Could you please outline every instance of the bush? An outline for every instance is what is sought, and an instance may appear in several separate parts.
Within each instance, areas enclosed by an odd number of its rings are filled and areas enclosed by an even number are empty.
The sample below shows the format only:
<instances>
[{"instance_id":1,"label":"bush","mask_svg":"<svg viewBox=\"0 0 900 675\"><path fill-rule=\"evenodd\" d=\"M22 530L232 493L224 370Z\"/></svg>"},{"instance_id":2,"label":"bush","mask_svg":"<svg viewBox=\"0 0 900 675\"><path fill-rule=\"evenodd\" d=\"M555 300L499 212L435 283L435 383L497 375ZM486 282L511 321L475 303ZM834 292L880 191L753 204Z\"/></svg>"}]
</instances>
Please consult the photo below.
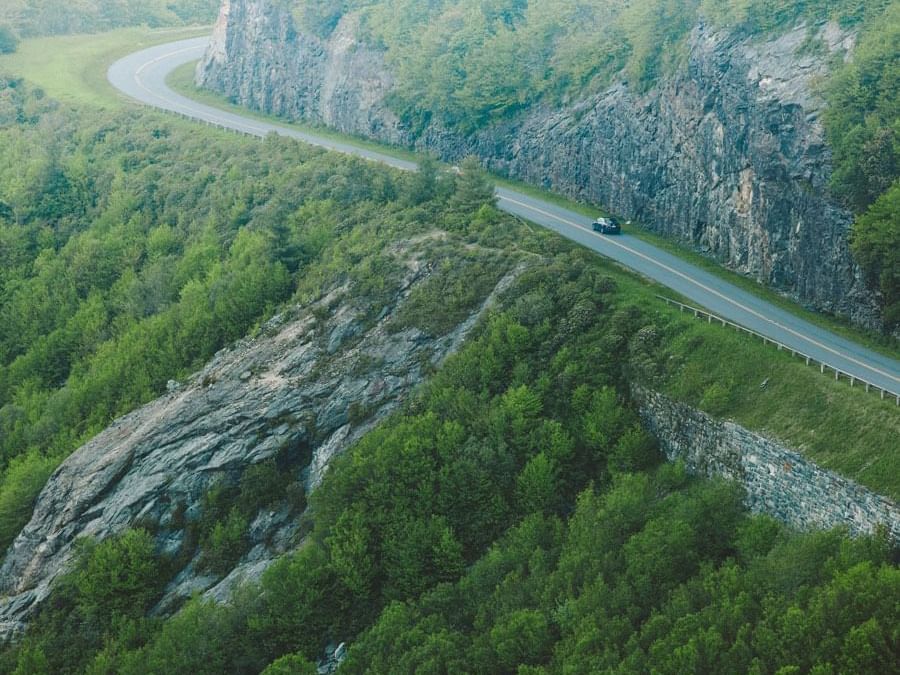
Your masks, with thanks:
<instances>
[{"instance_id":1,"label":"bush","mask_svg":"<svg viewBox=\"0 0 900 675\"><path fill-rule=\"evenodd\" d=\"M0 549L5 549L29 520L34 501L44 486L48 478L58 464L58 460L45 457L37 452L33 451L27 454L13 459L7 469L0 484Z\"/></svg>"},{"instance_id":2,"label":"bush","mask_svg":"<svg viewBox=\"0 0 900 675\"><path fill-rule=\"evenodd\" d=\"M228 572L247 550L247 535L248 521L235 507L229 513L228 517L223 521L217 522L202 546L201 567L217 574L224 574Z\"/></svg>"}]
</instances>

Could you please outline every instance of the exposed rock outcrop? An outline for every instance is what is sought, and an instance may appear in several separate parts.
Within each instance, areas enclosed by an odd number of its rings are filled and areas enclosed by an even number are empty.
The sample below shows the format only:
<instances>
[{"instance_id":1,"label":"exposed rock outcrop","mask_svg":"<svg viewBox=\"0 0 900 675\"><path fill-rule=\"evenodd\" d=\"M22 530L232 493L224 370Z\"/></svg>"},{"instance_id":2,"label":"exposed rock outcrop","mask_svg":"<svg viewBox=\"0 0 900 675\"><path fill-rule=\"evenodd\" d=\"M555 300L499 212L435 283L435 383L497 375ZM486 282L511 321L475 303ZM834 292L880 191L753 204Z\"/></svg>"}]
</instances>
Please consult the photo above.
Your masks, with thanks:
<instances>
[{"instance_id":1,"label":"exposed rock outcrop","mask_svg":"<svg viewBox=\"0 0 900 675\"><path fill-rule=\"evenodd\" d=\"M620 214L702 250L727 265L819 309L842 314L863 325L879 326L876 293L866 288L848 250L848 233L853 216L827 196L832 159L819 118L823 103L815 91L816 80L826 72L828 58L847 56L854 38L833 24L796 28L765 42L699 24L690 34L686 64L647 93L638 93L624 82L558 109L540 105L524 111L513 119L464 135L432 124L416 135L403 125L386 102L395 82L382 52L359 36L358 15L345 15L327 40L298 32L288 9L274 0L226 0L210 49L198 70L198 82L251 107L437 153L450 161L475 152L492 168L528 182L605 205ZM812 30L831 54L827 59L802 48Z\"/></svg>"},{"instance_id":2,"label":"exposed rock outcrop","mask_svg":"<svg viewBox=\"0 0 900 675\"><path fill-rule=\"evenodd\" d=\"M124 417L73 454L55 471L37 500L32 519L7 551L0 573L0 638L15 634L49 592L53 581L71 560L76 538L88 536L103 540L141 522L157 531L158 550L174 554L182 548L185 522L199 517L204 493L215 480L236 480L248 466L275 456L291 458L290 469L311 488L318 485L331 460L392 411L423 378L424 365L438 363L457 348L490 304L514 279L520 267L506 275L480 308L446 334L431 337L415 328L391 329L391 317L413 289L433 274L420 241L391 249L406 271L387 306L367 313L355 305L346 288L337 288L315 304L279 315L266 324L257 338L244 340L221 352L186 384L170 383L168 394ZM276 556L298 545L298 517L286 506L260 512L249 527L250 551L225 580L200 572L194 559L175 577L157 611L165 613L194 593L210 590L211 597L224 598L238 579L256 579Z\"/></svg>"}]
</instances>

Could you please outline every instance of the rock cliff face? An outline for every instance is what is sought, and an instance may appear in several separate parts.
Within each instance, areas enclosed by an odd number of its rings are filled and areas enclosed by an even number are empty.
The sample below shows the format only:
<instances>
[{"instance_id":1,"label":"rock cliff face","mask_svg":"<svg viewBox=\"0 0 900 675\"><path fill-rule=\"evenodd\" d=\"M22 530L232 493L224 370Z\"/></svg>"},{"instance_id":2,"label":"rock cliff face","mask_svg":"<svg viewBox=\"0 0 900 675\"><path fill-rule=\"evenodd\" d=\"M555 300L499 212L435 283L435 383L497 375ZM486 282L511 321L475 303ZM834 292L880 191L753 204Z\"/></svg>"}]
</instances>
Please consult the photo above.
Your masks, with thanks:
<instances>
[{"instance_id":1,"label":"rock cliff face","mask_svg":"<svg viewBox=\"0 0 900 675\"><path fill-rule=\"evenodd\" d=\"M37 501L33 517L8 550L0 572L0 640L16 633L49 592L52 582L72 558L76 538L87 536L104 539L139 523L156 531L159 550L184 554L185 524L199 517L204 493L215 481L235 481L248 466L276 456L289 458L288 468L312 490L319 483L331 460L397 407L422 378L426 363L436 364L458 348L480 316L517 275L515 270L506 275L480 308L445 335L429 336L414 328L398 331L387 328L393 314L413 289L432 275L424 242L408 242L393 249L407 273L376 321L353 303L346 288L338 288L310 307L298 308L270 320L258 338L242 341L218 354L204 369L182 385L171 383L169 394L126 416L70 456L51 477ZM157 611L167 612L193 593L208 591L212 597L225 597L237 578L256 578L276 556L297 546L299 517L287 505L260 512L248 530L252 548L225 580L202 573L192 559L171 584Z\"/></svg>"},{"instance_id":2,"label":"rock cliff face","mask_svg":"<svg viewBox=\"0 0 900 675\"><path fill-rule=\"evenodd\" d=\"M433 125L416 135L403 126L386 101L394 82L383 53L358 37L358 15L345 15L327 40L297 32L290 13L274 0L225 0L210 50L198 69L197 82L254 108L433 152L452 161L474 152L496 171L578 198L599 203L658 232L689 244L729 266L816 308L842 314L863 325L880 325L875 294L866 288L847 248L851 214L830 200L826 191L832 160L819 117L824 102L815 94L815 80L826 72L826 59L803 50L809 32L813 30L833 57L845 57L853 47L853 37L832 25L796 28L764 43L698 24L690 34L687 64L647 93L637 93L623 81L597 95L574 101L561 110L538 105L505 122L465 135Z\"/></svg>"}]
</instances>

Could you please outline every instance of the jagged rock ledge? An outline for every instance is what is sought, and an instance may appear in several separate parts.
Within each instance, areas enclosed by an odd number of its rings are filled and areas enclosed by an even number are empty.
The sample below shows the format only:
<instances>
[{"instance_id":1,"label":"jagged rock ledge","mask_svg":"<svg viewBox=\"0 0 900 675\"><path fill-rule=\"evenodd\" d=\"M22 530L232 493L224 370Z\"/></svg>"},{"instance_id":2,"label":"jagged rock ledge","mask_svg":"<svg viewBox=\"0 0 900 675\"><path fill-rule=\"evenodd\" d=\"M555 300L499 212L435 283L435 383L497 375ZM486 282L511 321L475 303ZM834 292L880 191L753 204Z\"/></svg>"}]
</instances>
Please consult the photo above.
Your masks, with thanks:
<instances>
[{"instance_id":1,"label":"jagged rock ledge","mask_svg":"<svg viewBox=\"0 0 900 675\"><path fill-rule=\"evenodd\" d=\"M311 306L291 310L268 321L257 338L242 340L219 354L186 384L170 383L168 394L125 416L74 453L53 474L37 500L32 518L7 551L0 573L0 640L16 635L50 592L53 581L71 561L79 537L107 538L141 522L156 531L159 551L179 553L185 537L185 523L200 516L203 495L215 480L236 480L248 466L285 453L297 461L291 470L312 490L321 480L331 460L399 406L424 377L426 364L436 365L459 348L480 318L524 268L525 262L506 274L482 305L444 335L430 336L415 328L390 328L391 318L413 290L433 274L422 243L428 236L390 248L406 271L390 302L370 313L355 305L347 287L336 288ZM259 513L248 530L252 548L225 580L199 571L196 558L187 563L168 588L155 612L167 614L196 592L208 592L212 598L225 598L238 579L256 579L275 558L299 544L299 518L287 505ZM365 413L364 420L351 419L352 407Z\"/></svg>"}]
</instances>

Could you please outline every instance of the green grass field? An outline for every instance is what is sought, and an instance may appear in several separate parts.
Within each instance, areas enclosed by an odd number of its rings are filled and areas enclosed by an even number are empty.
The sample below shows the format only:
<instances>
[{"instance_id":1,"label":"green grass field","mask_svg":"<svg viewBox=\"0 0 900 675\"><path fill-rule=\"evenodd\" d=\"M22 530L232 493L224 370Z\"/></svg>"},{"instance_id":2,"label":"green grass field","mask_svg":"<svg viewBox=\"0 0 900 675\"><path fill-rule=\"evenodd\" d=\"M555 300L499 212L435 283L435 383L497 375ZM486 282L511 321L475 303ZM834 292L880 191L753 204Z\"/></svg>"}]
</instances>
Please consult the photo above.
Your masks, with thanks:
<instances>
[{"instance_id":1,"label":"green grass field","mask_svg":"<svg viewBox=\"0 0 900 675\"><path fill-rule=\"evenodd\" d=\"M863 390L818 374L818 370L748 336L689 318L655 299L654 294L668 292L661 288L614 269L626 301L645 307L655 307L660 325L674 326L671 344L666 345L672 366L657 386L668 394L780 440L808 455L811 459L895 499L900 498L900 443L900 408ZM131 106L108 85L104 76L110 62L138 48L202 34L204 30L156 31L129 29L97 36L81 36L25 41L17 54L0 58L0 71L21 76L44 88L48 95L75 105L115 108ZM900 351L833 319L809 312L759 285L669 241L632 229L632 232L814 322L897 356ZM338 139L406 159L416 158L410 152L306 125L299 125L233 105L219 95L195 89L192 76L195 64L189 64L170 75L170 86L198 100L261 120L265 120ZM499 180L503 184L592 216L601 209L578 203L517 182ZM203 128L202 133L217 133ZM767 388L759 387L767 379Z\"/></svg>"},{"instance_id":2,"label":"green grass field","mask_svg":"<svg viewBox=\"0 0 900 675\"><path fill-rule=\"evenodd\" d=\"M53 37L24 40L13 54L0 56L0 73L22 77L41 88L51 97L68 104L85 105L109 109L124 107L128 103L107 82L106 73L110 64L129 53L158 44L208 34L209 27L151 30L146 28L128 28L100 34Z\"/></svg>"}]
</instances>

